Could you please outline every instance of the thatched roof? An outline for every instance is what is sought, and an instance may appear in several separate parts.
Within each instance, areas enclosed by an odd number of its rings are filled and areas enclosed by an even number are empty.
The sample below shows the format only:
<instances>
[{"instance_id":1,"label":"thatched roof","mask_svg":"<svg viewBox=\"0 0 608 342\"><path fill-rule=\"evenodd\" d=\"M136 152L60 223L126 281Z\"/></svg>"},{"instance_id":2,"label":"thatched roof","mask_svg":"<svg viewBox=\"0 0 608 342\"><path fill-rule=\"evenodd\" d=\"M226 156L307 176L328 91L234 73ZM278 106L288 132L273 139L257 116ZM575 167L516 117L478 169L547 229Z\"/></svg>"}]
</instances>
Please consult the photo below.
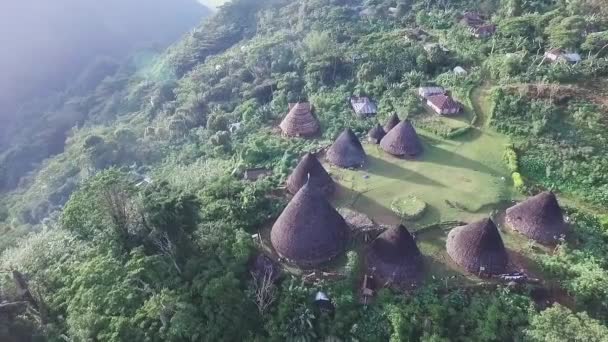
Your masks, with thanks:
<instances>
[{"instance_id":1,"label":"thatched roof","mask_svg":"<svg viewBox=\"0 0 608 342\"><path fill-rule=\"evenodd\" d=\"M384 281L388 281L400 285L411 286L416 284L420 281L423 271L423 261L422 256L412 236L409 232L402 224L388 229L378 236L372 243L367 255L367 266L373 271L373 275L380 278Z\"/></svg>"},{"instance_id":2,"label":"thatched roof","mask_svg":"<svg viewBox=\"0 0 608 342\"><path fill-rule=\"evenodd\" d=\"M345 221L331 205L317 188L307 183L296 194L283 211L273 226L271 232L271 242L277 253L288 260L300 266L307 267L315 266L334 258L343 251L347 243L349 229Z\"/></svg>"},{"instance_id":3,"label":"thatched roof","mask_svg":"<svg viewBox=\"0 0 608 342\"><path fill-rule=\"evenodd\" d=\"M499 232L493 221L488 218L463 226L457 227L451 230L448 235L446 244L447 252L454 261L469 272L477 274L481 273L486 274L500 274L505 272L508 264L508 256Z\"/></svg>"},{"instance_id":4,"label":"thatched roof","mask_svg":"<svg viewBox=\"0 0 608 342\"><path fill-rule=\"evenodd\" d=\"M373 143L375 144L379 144L382 139L385 135L386 134L384 130L380 124L377 124L376 126L371 129L368 133L368 140Z\"/></svg>"},{"instance_id":5,"label":"thatched roof","mask_svg":"<svg viewBox=\"0 0 608 342\"><path fill-rule=\"evenodd\" d=\"M567 233L567 226L563 218L563 214L555 196L552 192L543 192L524 201L506 210L506 220L507 224L524 235L543 244L554 244L561 235Z\"/></svg>"},{"instance_id":6,"label":"thatched roof","mask_svg":"<svg viewBox=\"0 0 608 342\"><path fill-rule=\"evenodd\" d=\"M326 153L326 157L328 161L337 166L345 168L362 166L366 160L366 154L358 138L353 131L348 128L341 133Z\"/></svg>"},{"instance_id":7,"label":"thatched roof","mask_svg":"<svg viewBox=\"0 0 608 342\"><path fill-rule=\"evenodd\" d=\"M397 156L418 156L422 151L422 145L416 132L410 121L406 119L400 123L387 133L380 143L380 145L385 152Z\"/></svg>"},{"instance_id":8,"label":"thatched roof","mask_svg":"<svg viewBox=\"0 0 608 342\"><path fill-rule=\"evenodd\" d=\"M291 109L280 124L280 127L284 134L288 136L300 136L307 137L316 135L320 129L320 125L317 119L312 112L312 107L310 103L298 103L290 105Z\"/></svg>"},{"instance_id":9,"label":"thatched roof","mask_svg":"<svg viewBox=\"0 0 608 342\"><path fill-rule=\"evenodd\" d=\"M317 186L326 196L331 195L334 191L335 185L331 177L313 154L307 153L301 160L288 178L286 183L288 191L293 194L297 193L303 185L304 186L308 181L312 185Z\"/></svg>"},{"instance_id":10,"label":"thatched roof","mask_svg":"<svg viewBox=\"0 0 608 342\"><path fill-rule=\"evenodd\" d=\"M397 125L399 124L400 120L396 113L393 113L389 118L384 126L384 130L386 134L387 133L393 128Z\"/></svg>"}]
</instances>

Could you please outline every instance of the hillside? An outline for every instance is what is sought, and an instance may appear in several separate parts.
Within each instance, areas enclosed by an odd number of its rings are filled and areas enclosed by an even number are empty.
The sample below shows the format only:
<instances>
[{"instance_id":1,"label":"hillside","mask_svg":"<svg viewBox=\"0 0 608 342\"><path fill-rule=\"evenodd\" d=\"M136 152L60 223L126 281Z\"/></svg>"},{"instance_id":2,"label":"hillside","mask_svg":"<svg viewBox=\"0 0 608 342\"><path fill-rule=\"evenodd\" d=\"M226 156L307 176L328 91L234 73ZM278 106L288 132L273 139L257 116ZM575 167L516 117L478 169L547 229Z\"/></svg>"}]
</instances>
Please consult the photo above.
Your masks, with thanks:
<instances>
[{"instance_id":1,"label":"hillside","mask_svg":"<svg viewBox=\"0 0 608 342\"><path fill-rule=\"evenodd\" d=\"M1 264L0 301L0 340L213 341L357 340L361 341L603 341L608 339L608 159L606 85L608 74L608 21L595 1L525 1L232 0L159 55L140 53L122 64L101 60L57 99L25 106L28 122L0 156L0 199ZM372 127L385 126L394 113L398 118L378 142L366 136ZM48 108L44 115L35 115L37 108Z\"/></svg>"},{"instance_id":2,"label":"hillside","mask_svg":"<svg viewBox=\"0 0 608 342\"><path fill-rule=\"evenodd\" d=\"M67 97L80 96L84 92L90 92L104 77L114 74L125 60L144 51L148 53L160 52L199 22L204 17L210 14L210 10L193 0L166 1L162 0L104 1L86 0L82 1L64 0L54 2L34 0L22 1L7 1L0 3L0 41L5 50L11 52L0 55L0 72L3 76L0 83L0 164L13 168L22 175L46 157L61 151L66 127L58 128L54 133L40 133L43 128L38 126L43 116L52 121L61 121L54 126L66 125L67 129L80 123L84 113L70 114L63 118L53 118L54 114L49 112L61 111L61 104ZM19 180L9 173L8 180L0 182L0 189L13 188ZM47 151L26 151L42 145L49 146ZM7 153L9 142L12 148Z\"/></svg>"},{"instance_id":3,"label":"hillside","mask_svg":"<svg viewBox=\"0 0 608 342\"><path fill-rule=\"evenodd\" d=\"M68 80L76 77L88 63L97 56L122 57L138 47L144 47L154 44L165 46L179 38L181 34L197 24L203 16L208 15L209 11L194 1L184 0L168 2L164 1L108 1L102 2L91 0L78 1L68 0L53 2L34 0L26 1L5 1L0 7L3 17L0 28L2 33L1 38L4 48L12 52L0 57L0 70L4 76L2 82L10 82L20 78L20 82L0 84L3 91L0 100L3 109L2 118L6 115L7 106L18 101L22 101L28 97L39 96L62 90ZM165 26L161 29L157 24L162 17Z\"/></svg>"}]
</instances>

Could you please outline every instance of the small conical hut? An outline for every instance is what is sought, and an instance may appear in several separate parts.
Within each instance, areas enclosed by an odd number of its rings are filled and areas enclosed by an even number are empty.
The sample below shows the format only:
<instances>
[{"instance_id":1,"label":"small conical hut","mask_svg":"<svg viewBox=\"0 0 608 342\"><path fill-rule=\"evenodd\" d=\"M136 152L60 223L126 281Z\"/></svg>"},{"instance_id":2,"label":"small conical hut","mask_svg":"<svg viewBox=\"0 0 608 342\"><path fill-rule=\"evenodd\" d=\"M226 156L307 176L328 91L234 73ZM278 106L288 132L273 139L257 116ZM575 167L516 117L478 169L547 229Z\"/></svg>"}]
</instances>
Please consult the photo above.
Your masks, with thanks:
<instances>
[{"instance_id":1,"label":"small conical hut","mask_svg":"<svg viewBox=\"0 0 608 342\"><path fill-rule=\"evenodd\" d=\"M286 183L287 189L290 193L295 194L308 182L320 189L327 197L335 191L335 184L331 177L313 154L307 153L301 160L288 178Z\"/></svg>"},{"instance_id":2,"label":"small conical hut","mask_svg":"<svg viewBox=\"0 0 608 342\"><path fill-rule=\"evenodd\" d=\"M390 283L402 287L409 287L414 286L421 281L423 270L423 261L422 256L412 236L407 229L402 224L388 229L382 233L372 242L367 254L367 266L374 277L378 278L384 283Z\"/></svg>"},{"instance_id":3,"label":"small conical hut","mask_svg":"<svg viewBox=\"0 0 608 342\"><path fill-rule=\"evenodd\" d=\"M385 133L387 133L400 123L400 120L397 114L395 113L393 113L389 118L387 122L384 127L384 129Z\"/></svg>"},{"instance_id":4,"label":"small conical hut","mask_svg":"<svg viewBox=\"0 0 608 342\"><path fill-rule=\"evenodd\" d=\"M524 201L506 210L506 222L511 228L536 241L543 244L555 244L560 237L567 232L567 226L564 220L562 211L555 196L552 192L543 192Z\"/></svg>"},{"instance_id":5,"label":"small conical hut","mask_svg":"<svg viewBox=\"0 0 608 342\"><path fill-rule=\"evenodd\" d=\"M358 167L362 166L366 160L366 154L358 138L351 129L347 128L341 133L328 150L326 154L326 157L329 162L337 166L345 168Z\"/></svg>"},{"instance_id":6,"label":"small conical hut","mask_svg":"<svg viewBox=\"0 0 608 342\"><path fill-rule=\"evenodd\" d=\"M371 129L368 133L368 141L375 144L379 144L382 139L385 135L386 134L384 130L380 124L377 124L376 126Z\"/></svg>"},{"instance_id":7,"label":"small conical hut","mask_svg":"<svg viewBox=\"0 0 608 342\"><path fill-rule=\"evenodd\" d=\"M409 120L404 120L387 133L380 143L380 145L385 152L397 156L407 156L411 157L419 155L422 151L422 145L418 136L414 128Z\"/></svg>"},{"instance_id":8,"label":"small conical hut","mask_svg":"<svg viewBox=\"0 0 608 342\"><path fill-rule=\"evenodd\" d=\"M273 226L271 232L271 243L279 256L301 267L313 267L330 260L342 253L347 243L348 237L348 227L345 221L331 205L317 188L307 183L296 194L283 211Z\"/></svg>"},{"instance_id":9,"label":"small conical hut","mask_svg":"<svg viewBox=\"0 0 608 342\"><path fill-rule=\"evenodd\" d=\"M288 113L280 124L280 127L284 135L302 137L307 137L316 135L320 129L320 125L317 119L312 112L312 107L310 103L306 102L301 102L294 104L290 104L290 109Z\"/></svg>"},{"instance_id":10,"label":"small conical hut","mask_svg":"<svg viewBox=\"0 0 608 342\"><path fill-rule=\"evenodd\" d=\"M476 274L494 275L504 273L508 264L508 255L499 232L493 221L488 218L463 226L457 227L451 230L448 235L446 243L447 252L454 261L469 272Z\"/></svg>"}]
</instances>

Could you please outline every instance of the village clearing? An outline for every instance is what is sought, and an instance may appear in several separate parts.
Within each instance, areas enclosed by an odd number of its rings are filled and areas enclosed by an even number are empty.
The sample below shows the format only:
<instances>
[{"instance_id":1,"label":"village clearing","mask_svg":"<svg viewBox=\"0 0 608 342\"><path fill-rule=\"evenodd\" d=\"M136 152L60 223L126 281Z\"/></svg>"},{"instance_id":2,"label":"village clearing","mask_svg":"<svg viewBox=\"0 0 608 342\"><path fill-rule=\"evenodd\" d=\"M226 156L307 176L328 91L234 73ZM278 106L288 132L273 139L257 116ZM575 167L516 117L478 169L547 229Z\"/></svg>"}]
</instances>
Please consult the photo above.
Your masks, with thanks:
<instances>
[{"instance_id":1,"label":"village clearing","mask_svg":"<svg viewBox=\"0 0 608 342\"><path fill-rule=\"evenodd\" d=\"M427 263L427 278L445 281L447 287L479 284L480 279L459 269L446 253L445 242L448 231L456 226L491 216L495 219L510 255L512 270L526 269L532 276L539 275L533 262L534 255L548 253L547 249L531 242L524 237L503 226L502 217L505 209L522 198L513 187L509 173L503 161L504 146L510 142L507 137L492 130L488 125L490 110L487 99L490 87L481 87L472 92L474 109L481 116L477 122L481 127L475 127L465 135L454 139L444 139L421 129L417 130L425 147L421 156L413 160L396 158L382 151L378 145L367 143L363 145L368 157L367 165L360 169L343 169L332 166L328 163L323 164L340 186L334 200L335 207L346 207L365 214L378 224L391 225L403 222L411 232L416 232L418 245ZM405 221L390 209L394 200L412 196L426 202L427 206L424 215L415 220Z\"/></svg>"},{"instance_id":2,"label":"village clearing","mask_svg":"<svg viewBox=\"0 0 608 342\"><path fill-rule=\"evenodd\" d=\"M364 144L364 148L368 156L368 164L362 169L349 170L325 165L340 186L335 203L336 207L348 207L366 214L376 222L382 224L396 224L402 221L390 208L393 200L409 196L415 196L427 203L427 211L420 219L413 222L406 222L410 230L415 231L427 226L450 221L468 222L487 216L495 209L504 203L512 200L516 194L502 159L505 144L509 142L508 138L485 128L475 128L464 136L453 140L443 139L418 129L424 145L424 153L415 160L399 159L387 154L380 149L378 145Z\"/></svg>"}]
</instances>

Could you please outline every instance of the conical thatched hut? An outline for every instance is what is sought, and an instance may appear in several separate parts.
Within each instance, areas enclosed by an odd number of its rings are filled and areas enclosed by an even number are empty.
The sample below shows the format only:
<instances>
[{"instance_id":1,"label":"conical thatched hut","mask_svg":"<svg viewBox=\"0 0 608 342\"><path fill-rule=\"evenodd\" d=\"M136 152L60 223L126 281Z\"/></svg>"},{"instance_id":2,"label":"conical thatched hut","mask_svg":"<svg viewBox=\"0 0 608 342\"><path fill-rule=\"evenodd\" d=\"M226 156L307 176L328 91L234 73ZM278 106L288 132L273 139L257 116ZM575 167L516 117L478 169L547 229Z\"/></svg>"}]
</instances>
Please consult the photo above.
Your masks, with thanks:
<instances>
[{"instance_id":1,"label":"conical thatched hut","mask_svg":"<svg viewBox=\"0 0 608 342\"><path fill-rule=\"evenodd\" d=\"M412 236L402 224L388 229L381 234L372 242L367 254L367 266L374 277L381 279L382 282L386 282L401 286L410 287L415 285L420 282L423 271L423 261L422 256Z\"/></svg>"},{"instance_id":2,"label":"conical thatched hut","mask_svg":"<svg viewBox=\"0 0 608 342\"><path fill-rule=\"evenodd\" d=\"M379 144L382 139L385 135L386 134L384 130L380 124L377 124L376 126L371 129L368 133L368 141L375 144Z\"/></svg>"},{"instance_id":3,"label":"conical thatched hut","mask_svg":"<svg viewBox=\"0 0 608 342\"><path fill-rule=\"evenodd\" d=\"M451 230L448 235L446 244L447 252L454 261L471 273L491 275L500 274L505 272L508 264L508 255L499 232L493 221L488 218L463 226L457 227Z\"/></svg>"},{"instance_id":4,"label":"conical thatched hut","mask_svg":"<svg viewBox=\"0 0 608 342\"><path fill-rule=\"evenodd\" d=\"M316 135L320 129L320 125L317 119L313 114L311 104L306 102L301 102L294 104L290 104L290 109L288 113L280 124L280 127L284 134L288 136L298 136L307 137Z\"/></svg>"},{"instance_id":5,"label":"conical thatched hut","mask_svg":"<svg viewBox=\"0 0 608 342\"><path fill-rule=\"evenodd\" d=\"M335 184L330 176L315 156L308 152L300 161L289 177L288 177L286 185L289 192L295 194L308 182L317 187L327 196L331 195L335 189Z\"/></svg>"},{"instance_id":6,"label":"conical thatched hut","mask_svg":"<svg viewBox=\"0 0 608 342\"><path fill-rule=\"evenodd\" d=\"M273 226L271 232L271 242L278 255L302 267L312 267L332 259L342 253L347 243L348 235L348 227L345 221L331 205L317 188L307 183L296 194L283 211Z\"/></svg>"},{"instance_id":7,"label":"conical thatched hut","mask_svg":"<svg viewBox=\"0 0 608 342\"><path fill-rule=\"evenodd\" d=\"M400 120L396 113L393 113L389 118L386 124L385 123L384 129L385 133L387 133L400 123Z\"/></svg>"},{"instance_id":8,"label":"conical thatched hut","mask_svg":"<svg viewBox=\"0 0 608 342\"><path fill-rule=\"evenodd\" d=\"M366 160L366 154L358 138L353 131L347 128L341 133L328 150L326 154L326 157L328 161L337 166L345 168L356 167L362 166Z\"/></svg>"},{"instance_id":9,"label":"conical thatched hut","mask_svg":"<svg viewBox=\"0 0 608 342\"><path fill-rule=\"evenodd\" d=\"M543 244L555 244L560 237L567 232L567 226L564 220L562 211L553 192L543 192L524 201L506 210L506 222L511 228L536 241Z\"/></svg>"},{"instance_id":10,"label":"conical thatched hut","mask_svg":"<svg viewBox=\"0 0 608 342\"><path fill-rule=\"evenodd\" d=\"M414 128L409 120L404 120L387 133L385 137L381 140L380 145L385 152L397 156L407 156L411 157L419 155L422 151L422 145L418 136Z\"/></svg>"}]
</instances>

